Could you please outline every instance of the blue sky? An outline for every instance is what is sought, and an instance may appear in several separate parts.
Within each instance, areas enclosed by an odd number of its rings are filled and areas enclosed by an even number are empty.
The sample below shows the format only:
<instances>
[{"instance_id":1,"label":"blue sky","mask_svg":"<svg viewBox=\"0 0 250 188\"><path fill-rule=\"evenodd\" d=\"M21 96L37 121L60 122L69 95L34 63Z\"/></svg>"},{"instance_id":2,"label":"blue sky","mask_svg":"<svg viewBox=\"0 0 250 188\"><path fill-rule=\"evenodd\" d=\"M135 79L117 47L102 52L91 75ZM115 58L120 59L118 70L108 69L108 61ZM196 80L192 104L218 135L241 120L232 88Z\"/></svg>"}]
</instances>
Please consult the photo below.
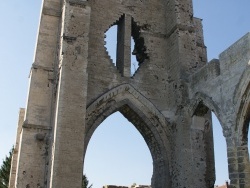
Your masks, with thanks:
<instances>
[{"instance_id":1,"label":"blue sky","mask_svg":"<svg viewBox=\"0 0 250 188\"><path fill-rule=\"evenodd\" d=\"M19 107L25 107L28 87L28 78L31 65L33 61L33 57L39 20L41 0L9 0L0 2L0 19L1 23L0 36L0 62L1 66L0 83L1 92L0 95L0 117L1 121L0 126L0 161L4 158L14 143L16 130ZM97 129L92 138L88 147L85 165L85 172L89 178L90 182L94 184L94 188L98 188L106 184L132 185L132 183L149 184L152 173L152 160L148 149L143 139L136 129L124 118L119 114L111 116ZM220 53L245 34L250 31L250 0L194 0L194 15L203 19L205 43L208 49L208 59L217 58ZM225 143L219 123L215 119L214 124L215 133L214 137L215 146L216 160L217 180L216 184L222 184L228 179L227 174L227 167Z\"/></svg>"}]
</instances>

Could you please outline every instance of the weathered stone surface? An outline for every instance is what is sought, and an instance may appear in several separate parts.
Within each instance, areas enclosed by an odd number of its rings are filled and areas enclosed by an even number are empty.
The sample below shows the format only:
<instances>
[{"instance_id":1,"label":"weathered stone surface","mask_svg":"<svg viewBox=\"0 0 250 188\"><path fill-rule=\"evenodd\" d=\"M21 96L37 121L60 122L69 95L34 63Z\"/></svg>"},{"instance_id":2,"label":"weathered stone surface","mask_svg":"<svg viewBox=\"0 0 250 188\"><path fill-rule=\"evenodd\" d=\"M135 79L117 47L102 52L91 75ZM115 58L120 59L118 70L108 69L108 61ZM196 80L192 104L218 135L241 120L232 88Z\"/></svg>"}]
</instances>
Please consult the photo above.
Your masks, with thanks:
<instances>
[{"instance_id":1,"label":"weathered stone surface","mask_svg":"<svg viewBox=\"0 0 250 188\"><path fill-rule=\"evenodd\" d=\"M250 187L250 167L247 149L247 133L249 125L250 113L250 32L221 54L219 60L215 59L208 63L206 56L206 47L203 40L201 19L193 18L192 1L174 0L87 0L44 0L34 63L31 70L29 96L25 115L20 116L23 123L19 123L20 141L18 135L15 151L18 151L18 158L13 161L12 174L16 174L16 182L11 178L11 187L21 187L81 188L84 159L87 146L92 135L105 118L118 110L134 125L144 138L150 150L153 160L153 174L151 184L153 188L213 187L215 179L211 110L215 113L220 121L227 144L230 179L232 188ZM105 33L112 25L118 25L117 58L116 67L112 62L105 48ZM139 69L131 76L130 52L133 47L129 45L132 36L136 42L133 52L139 62Z\"/></svg>"}]
</instances>

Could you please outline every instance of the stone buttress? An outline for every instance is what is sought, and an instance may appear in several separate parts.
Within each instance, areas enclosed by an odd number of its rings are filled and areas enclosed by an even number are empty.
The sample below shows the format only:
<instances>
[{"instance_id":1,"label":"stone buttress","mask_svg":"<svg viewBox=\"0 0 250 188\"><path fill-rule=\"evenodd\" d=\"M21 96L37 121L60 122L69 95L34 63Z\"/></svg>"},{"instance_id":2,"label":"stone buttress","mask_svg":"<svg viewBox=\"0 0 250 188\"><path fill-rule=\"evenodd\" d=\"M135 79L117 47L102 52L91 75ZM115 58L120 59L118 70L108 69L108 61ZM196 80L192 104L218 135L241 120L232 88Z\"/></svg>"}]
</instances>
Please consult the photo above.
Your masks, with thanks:
<instances>
[{"instance_id":1,"label":"stone buttress","mask_svg":"<svg viewBox=\"0 0 250 188\"><path fill-rule=\"evenodd\" d=\"M10 187L27 188L39 187L56 188L81 188L85 153L90 139L96 129L106 117L117 111L123 114L137 129L143 137L151 153L153 161L153 173L151 181L152 188L210 188L214 186L215 178L213 141L211 111L218 117L222 126L228 149L228 159L231 187L240 188L250 186L250 169L247 148L247 134L250 117L250 80L249 76L250 44L249 33L220 55L220 59L207 62L206 47L204 43L201 19L193 17L192 0L87 0L43 0L37 44L34 61L31 68L29 93L26 109L21 111L13 160ZM111 59L105 46L105 33L113 26L117 26L116 60ZM132 54L137 58L139 68L132 74L131 58ZM131 38L135 44L131 47Z\"/></svg>"}]
</instances>

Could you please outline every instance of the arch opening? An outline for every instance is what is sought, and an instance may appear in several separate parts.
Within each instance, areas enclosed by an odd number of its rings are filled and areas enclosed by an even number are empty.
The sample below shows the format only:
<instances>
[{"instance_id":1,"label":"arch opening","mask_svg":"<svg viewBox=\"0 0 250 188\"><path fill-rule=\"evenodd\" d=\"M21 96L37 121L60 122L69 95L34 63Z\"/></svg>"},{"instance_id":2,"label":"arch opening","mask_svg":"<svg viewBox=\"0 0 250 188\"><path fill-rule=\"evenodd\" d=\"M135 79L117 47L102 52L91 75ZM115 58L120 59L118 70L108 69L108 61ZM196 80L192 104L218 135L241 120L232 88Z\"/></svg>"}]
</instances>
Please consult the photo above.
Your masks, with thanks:
<instances>
[{"instance_id":1,"label":"arch opening","mask_svg":"<svg viewBox=\"0 0 250 188\"><path fill-rule=\"evenodd\" d=\"M88 146L85 159L84 171L93 185L93 188L100 187L107 185L130 186L134 183L141 185L150 185L153 171L152 161L152 157L144 139L135 127L120 113L116 112L104 120L96 130L91 139Z\"/></svg>"},{"instance_id":2,"label":"arch opening","mask_svg":"<svg viewBox=\"0 0 250 188\"><path fill-rule=\"evenodd\" d=\"M152 157L153 163L153 174L151 180L151 187L165 187L166 185L170 185L169 167L168 161L168 157L166 153L167 150L163 142L158 134L159 134L155 128L145 116L135 107L127 100L123 100L121 103L113 104L114 109L107 108L103 113L98 115L89 121L91 123L87 125L85 144L85 149L84 156L86 153L86 149L91 137L96 129L109 115L119 111L126 119L132 123L139 132L144 139L148 147Z\"/></svg>"},{"instance_id":3,"label":"arch opening","mask_svg":"<svg viewBox=\"0 0 250 188\"><path fill-rule=\"evenodd\" d=\"M224 185L226 180L227 182L229 179L228 165L227 152L227 146L225 137L223 135L223 130L221 125L218 119L214 113L212 111L212 116L213 132L214 144L215 162L216 181L215 184L218 185Z\"/></svg>"},{"instance_id":4,"label":"arch opening","mask_svg":"<svg viewBox=\"0 0 250 188\"><path fill-rule=\"evenodd\" d=\"M129 84L125 84L114 88L97 99L87 107L86 125L85 132L85 136L84 147L85 145L84 156L85 156L87 146L93 134L99 125L109 116L114 113L118 111L129 121L131 122L143 137L148 147L152 157L153 161L153 174L151 180L151 187L170 187L171 183L169 163L170 155L170 144L168 138L169 132L165 130L168 126L166 120L162 114L148 101Z\"/></svg>"}]
</instances>

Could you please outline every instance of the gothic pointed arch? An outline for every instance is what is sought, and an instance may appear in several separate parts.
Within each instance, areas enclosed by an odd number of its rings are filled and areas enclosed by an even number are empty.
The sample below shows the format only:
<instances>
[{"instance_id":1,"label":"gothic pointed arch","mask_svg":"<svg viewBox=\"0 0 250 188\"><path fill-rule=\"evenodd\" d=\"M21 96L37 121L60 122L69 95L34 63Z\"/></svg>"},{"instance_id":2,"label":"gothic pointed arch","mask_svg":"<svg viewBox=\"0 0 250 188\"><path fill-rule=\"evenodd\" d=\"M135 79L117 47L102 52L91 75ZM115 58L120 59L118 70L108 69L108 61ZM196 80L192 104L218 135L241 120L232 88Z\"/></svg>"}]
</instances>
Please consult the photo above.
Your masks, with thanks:
<instances>
[{"instance_id":1,"label":"gothic pointed arch","mask_svg":"<svg viewBox=\"0 0 250 188\"><path fill-rule=\"evenodd\" d=\"M84 154L86 151L86 149L91 137L96 129L102 122L107 117L113 113L118 111L124 115L137 129L143 137L151 153L153 161L153 170L152 185L156 187L164 187L164 185L170 185L170 163L169 165L170 157L170 140L169 124L166 120L164 116L159 112L153 104L149 101L132 86L128 84L124 84L112 89L106 93L101 96L92 103L87 107L86 119L85 140L85 147Z\"/></svg>"},{"instance_id":2,"label":"gothic pointed arch","mask_svg":"<svg viewBox=\"0 0 250 188\"><path fill-rule=\"evenodd\" d=\"M242 97L243 97L247 90L249 90L250 76L249 77L250 73L250 64L249 66L243 73L238 84L237 84L234 95L234 103L238 103L238 105L240 100L241 102ZM237 108L240 108L239 104L238 106L237 104Z\"/></svg>"},{"instance_id":3,"label":"gothic pointed arch","mask_svg":"<svg viewBox=\"0 0 250 188\"><path fill-rule=\"evenodd\" d=\"M237 132L237 138L240 145L245 145L247 142L247 138L249 126L250 118L250 76L249 78L250 73L250 69L248 68L244 73L242 76L241 80L238 85L237 88L242 88L235 93L236 110L236 122L235 129ZM237 99L239 100L236 101L236 98Z\"/></svg>"},{"instance_id":4,"label":"gothic pointed arch","mask_svg":"<svg viewBox=\"0 0 250 188\"><path fill-rule=\"evenodd\" d=\"M222 125L223 127L223 119L220 117L223 117L221 113L223 112L220 109L218 104L214 101L207 95L201 92L197 92L193 98L190 106L190 114L191 116L194 115L197 110L197 108L203 106L204 109L205 107L210 110L214 112L217 117Z\"/></svg>"}]
</instances>

